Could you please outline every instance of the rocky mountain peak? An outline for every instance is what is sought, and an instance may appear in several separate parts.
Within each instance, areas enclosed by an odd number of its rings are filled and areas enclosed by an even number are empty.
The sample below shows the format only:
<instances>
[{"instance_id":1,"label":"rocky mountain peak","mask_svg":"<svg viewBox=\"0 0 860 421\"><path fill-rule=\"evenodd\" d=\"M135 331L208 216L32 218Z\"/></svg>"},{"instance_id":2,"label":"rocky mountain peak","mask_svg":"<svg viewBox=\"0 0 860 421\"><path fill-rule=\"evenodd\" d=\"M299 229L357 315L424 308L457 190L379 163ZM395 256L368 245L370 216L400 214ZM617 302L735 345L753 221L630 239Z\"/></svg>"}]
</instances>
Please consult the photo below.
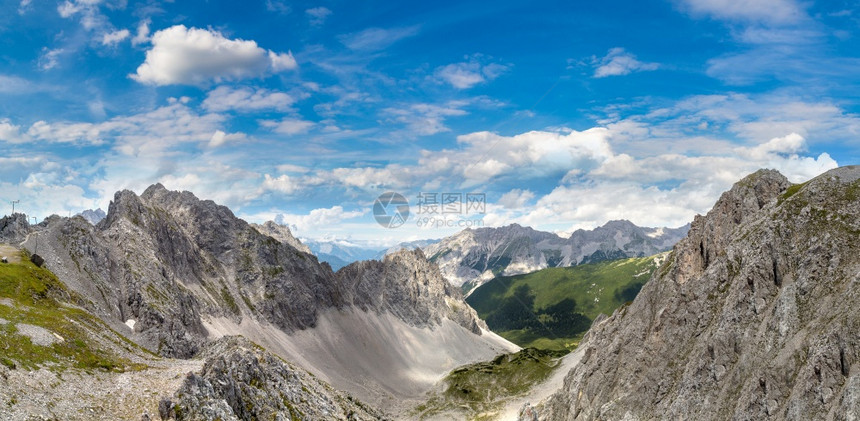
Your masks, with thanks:
<instances>
[{"instance_id":1,"label":"rocky mountain peak","mask_svg":"<svg viewBox=\"0 0 860 421\"><path fill-rule=\"evenodd\" d=\"M566 420L581 419L822 419L859 415L860 373L856 368L860 357L859 314L860 250L860 167L849 167L832 170L804 184L792 185L776 171L763 170L744 178L723 195L706 215L697 217L687 237L677 244L666 262L654 274L631 305L594 324L577 351L582 359L569 373L561 390L549 401L540 419Z\"/></svg>"},{"instance_id":2,"label":"rocky mountain peak","mask_svg":"<svg viewBox=\"0 0 860 421\"><path fill-rule=\"evenodd\" d=\"M351 297L351 303L366 311L388 312L414 326L423 327L438 325L443 318L447 318L478 334L486 327L471 307L464 303L461 291L449 283L442 275L437 266L428 260L420 249L410 250L403 249L385 256L381 262L376 260L357 262L349 265L337 272L337 277L347 290L354 291Z\"/></svg>"},{"instance_id":3,"label":"rocky mountain peak","mask_svg":"<svg viewBox=\"0 0 860 421\"><path fill-rule=\"evenodd\" d=\"M725 255L725 246L735 228L747 220L754 217L765 206L776 201L777 197L792 185L779 171L763 169L747 176L733 185L731 189L722 194L712 209L706 216L696 216L687 237L675 247L679 273L676 281L683 283L688 279L703 272L717 256Z\"/></svg>"}]
</instances>

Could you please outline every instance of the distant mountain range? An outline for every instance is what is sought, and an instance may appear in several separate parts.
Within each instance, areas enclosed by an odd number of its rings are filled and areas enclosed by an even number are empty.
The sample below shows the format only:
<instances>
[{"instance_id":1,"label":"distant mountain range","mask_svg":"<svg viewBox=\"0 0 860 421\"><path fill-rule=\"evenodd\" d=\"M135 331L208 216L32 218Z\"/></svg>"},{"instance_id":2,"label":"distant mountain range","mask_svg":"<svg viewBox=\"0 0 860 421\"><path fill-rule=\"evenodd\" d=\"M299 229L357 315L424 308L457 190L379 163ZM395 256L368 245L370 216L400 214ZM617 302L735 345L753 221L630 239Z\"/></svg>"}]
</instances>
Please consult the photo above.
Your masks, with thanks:
<instances>
[{"instance_id":1,"label":"distant mountain range","mask_svg":"<svg viewBox=\"0 0 860 421\"><path fill-rule=\"evenodd\" d=\"M381 248L372 248L355 244L346 240L315 240L303 238L300 240L307 246L311 253L318 257L319 260L326 262L336 271L345 266L354 262L378 258Z\"/></svg>"},{"instance_id":2,"label":"distant mountain range","mask_svg":"<svg viewBox=\"0 0 860 421\"><path fill-rule=\"evenodd\" d=\"M650 256L669 249L687 234L690 224L677 228L644 228L624 219L610 222L593 230L577 230L567 238L515 224L498 228L488 228L468 229L423 248L426 255L439 266L444 276L454 285L464 285L467 291L499 275L507 276L533 272L550 267L564 267L615 259Z\"/></svg>"},{"instance_id":3,"label":"distant mountain range","mask_svg":"<svg viewBox=\"0 0 860 421\"><path fill-rule=\"evenodd\" d=\"M82 217L93 225L97 224L106 217L106 213L100 208L95 210L89 209L84 211L78 214L78 215Z\"/></svg>"}]
</instances>

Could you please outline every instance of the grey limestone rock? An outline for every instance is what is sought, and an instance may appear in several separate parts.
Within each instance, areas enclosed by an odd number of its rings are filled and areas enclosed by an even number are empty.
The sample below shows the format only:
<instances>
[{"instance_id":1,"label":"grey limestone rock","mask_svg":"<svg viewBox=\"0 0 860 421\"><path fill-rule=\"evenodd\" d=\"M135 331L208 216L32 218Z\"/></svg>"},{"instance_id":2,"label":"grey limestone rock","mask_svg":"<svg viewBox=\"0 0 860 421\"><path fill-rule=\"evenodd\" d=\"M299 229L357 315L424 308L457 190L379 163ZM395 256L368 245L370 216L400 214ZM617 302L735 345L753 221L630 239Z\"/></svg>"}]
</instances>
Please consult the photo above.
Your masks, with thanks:
<instances>
[{"instance_id":1,"label":"grey limestone rock","mask_svg":"<svg viewBox=\"0 0 860 421\"><path fill-rule=\"evenodd\" d=\"M745 419L858 419L860 415L860 371L857 364L860 356L860 200L860 167L844 167L828 172L804 184L792 186L779 172L763 170L744 178L722 196L707 215L695 219L687 237L677 244L669 258L655 273L631 305L618 309L611 317L594 324L579 347L585 347L582 362L570 371L561 390L540 408L540 420Z\"/></svg>"}]
</instances>

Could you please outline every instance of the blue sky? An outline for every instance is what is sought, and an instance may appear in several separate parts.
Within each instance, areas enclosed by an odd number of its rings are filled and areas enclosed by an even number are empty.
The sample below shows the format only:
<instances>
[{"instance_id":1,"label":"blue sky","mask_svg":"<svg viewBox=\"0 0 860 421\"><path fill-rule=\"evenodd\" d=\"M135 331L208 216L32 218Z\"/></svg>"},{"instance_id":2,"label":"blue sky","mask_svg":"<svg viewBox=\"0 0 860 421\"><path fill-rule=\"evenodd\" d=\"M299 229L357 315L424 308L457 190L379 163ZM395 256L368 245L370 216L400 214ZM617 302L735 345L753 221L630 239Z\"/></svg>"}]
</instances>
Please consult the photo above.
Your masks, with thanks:
<instances>
[{"instance_id":1,"label":"blue sky","mask_svg":"<svg viewBox=\"0 0 860 421\"><path fill-rule=\"evenodd\" d=\"M460 228L417 228L416 205L419 193L485 193L486 214L446 215L448 219L478 218L485 227L516 223L559 232L592 227L621 217L646 226L679 226L706 211L731 183L760 167L775 168L799 182L835 166L860 163L860 56L860 5L855 1L797 2L790 0L703 0L568 2L564 1L424 2L288 2L275 0L187 2L77 0L3 0L0 18L0 203L21 200L17 208L39 218L106 206L117 189L141 191L156 181L226 205L248 221L278 220L306 238L337 238L375 244L448 235ZM397 230L381 228L372 217L373 200L386 190L402 193L413 204L413 218Z\"/></svg>"}]
</instances>

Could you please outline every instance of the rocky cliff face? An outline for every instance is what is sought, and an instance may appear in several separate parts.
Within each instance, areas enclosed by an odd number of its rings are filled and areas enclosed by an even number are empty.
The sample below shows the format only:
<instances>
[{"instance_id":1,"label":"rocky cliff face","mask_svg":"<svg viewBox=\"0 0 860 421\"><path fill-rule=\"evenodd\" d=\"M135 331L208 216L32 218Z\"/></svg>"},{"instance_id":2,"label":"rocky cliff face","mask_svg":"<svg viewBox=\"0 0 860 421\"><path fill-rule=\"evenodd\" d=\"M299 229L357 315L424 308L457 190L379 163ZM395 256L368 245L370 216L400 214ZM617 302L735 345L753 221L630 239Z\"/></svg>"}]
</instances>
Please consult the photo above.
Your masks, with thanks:
<instances>
[{"instance_id":1,"label":"rocky cliff face","mask_svg":"<svg viewBox=\"0 0 860 421\"><path fill-rule=\"evenodd\" d=\"M473 333L481 335L481 328L487 329L486 324L480 320L474 310L464 303L461 292L445 280L437 267L428 261L421 250L403 250L385 256L382 261L373 260L353 263L338 272L337 277L346 290L350 292L347 299L351 304L365 311L388 312L416 327L431 327L440 323L444 317L453 320Z\"/></svg>"},{"instance_id":2,"label":"rocky cliff face","mask_svg":"<svg viewBox=\"0 0 860 421\"><path fill-rule=\"evenodd\" d=\"M31 227L28 222L26 215L19 213L14 213L14 214L0 218L0 242L17 244L24 240L27 235L31 231Z\"/></svg>"},{"instance_id":3,"label":"rocky cliff face","mask_svg":"<svg viewBox=\"0 0 860 421\"><path fill-rule=\"evenodd\" d=\"M431 260L439 265L444 275L454 284L458 286L468 283L478 285L499 275L513 275L532 272L549 267L565 267L579 264L619 258L650 256L669 249L686 234L688 227L672 229L662 228L641 228L625 220L610 222L593 230L577 230L567 238L562 238L552 233L539 231L514 224L506 227L469 229L425 247L424 251Z\"/></svg>"},{"instance_id":4,"label":"rocky cliff face","mask_svg":"<svg viewBox=\"0 0 860 421\"><path fill-rule=\"evenodd\" d=\"M676 245L671 256L644 287L634 302L605 320L596 321L581 345L582 361L568 374L563 388L540 408L541 420L728 419L855 419L860 416L860 311L860 295L860 167L847 167L830 171L802 185L792 185L776 171L760 171L745 178L724 194L706 216L696 218L687 237Z\"/></svg>"}]
</instances>

